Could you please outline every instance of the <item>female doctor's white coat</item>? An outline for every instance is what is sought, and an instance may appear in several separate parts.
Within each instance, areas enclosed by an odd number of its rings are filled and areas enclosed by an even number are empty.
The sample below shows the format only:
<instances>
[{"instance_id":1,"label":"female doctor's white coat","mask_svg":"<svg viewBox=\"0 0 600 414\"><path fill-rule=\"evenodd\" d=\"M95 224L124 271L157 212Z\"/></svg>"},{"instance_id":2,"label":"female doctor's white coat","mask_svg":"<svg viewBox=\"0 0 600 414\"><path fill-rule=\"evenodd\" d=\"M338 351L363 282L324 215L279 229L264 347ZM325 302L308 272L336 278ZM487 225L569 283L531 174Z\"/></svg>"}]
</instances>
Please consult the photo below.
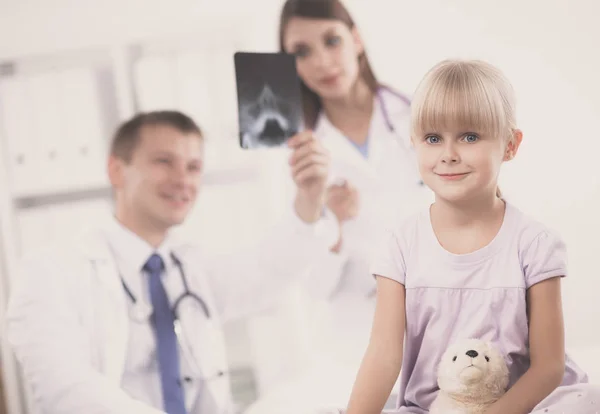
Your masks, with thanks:
<instances>
[{"instance_id":1,"label":"female doctor's white coat","mask_svg":"<svg viewBox=\"0 0 600 414\"><path fill-rule=\"evenodd\" d=\"M358 189L360 206L357 217L343 224L343 243L340 253L325 252L312 272L314 291L310 292L312 299L316 298L313 315L309 315L315 352L314 359L318 360L319 349L326 361L336 360L341 365L351 370L358 369L369 339L375 304L374 298L376 285L370 271L371 260L379 249L387 245L388 230L398 221L427 207L434 199L433 193L422 182L410 140L410 100L390 89L382 86L376 95L368 140L368 151L366 159L349 140L322 115L315 130L316 135L330 152L332 160L332 181L346 180ZM329 287L316 283L318 279L331 283Z\"/></svg>"},{"instance_id":2,"label":"female doctor's white coat","mask_svg":"<svg viewBox=\"0 0 600 414\"><path fill-rule=\"evenodd\" d=\"M8 339L23 369L25 382L33 395L35 414L158 414L163 412L133 399L120 388L125 368L130 325L131 321L128 300L120 280L116 262L109 245L106 230L98 229L86 233L71 245L47 250L24 260L12 293L7 314ZM222 414L233 412L225 349L220 323L227 319L261 307L263 297L266 302L280 290L300 276L315 251L331 244L337 236L337 225L325 221L308 226L294 216L271 233L256 253L225 258L211 266L199 256L198 249L185 244L177 245L173 252L183 264L191 292L202 296L212 316L207 319L197 306L181 307L180 314L184 335L202 372L206 387L201 398L213 400L211 413ZM186 407L191 410L195 396L193 390L186 389Z\"/></svg>"},{"instance_id":3,"label":"female doctor's white coat","mask_svg":"<svg viewBox=\"0 0 600 414\"><path fill-rule=\"evenodd\" d=\"M270 314L252 321L249 332L257 350L264 349L263 355L258 351L254 354L260 361L256 375L261 390L267 390L298 375L307 375L307 382L315 385L315 390L327 386L327 381L348 382L349 388L354 378L353 369L358 368L368 341L374 308L375 281L370 274L370 260L380 244L385 244L387 229L402 218L425 207L433 201L433 194L421 181L413 151L410 144L409 127L410 106L408 100L387 88L381 88L376 97L369 135L368 158L364 157L352 143L321 114L314 133L328 150L331 158L331 183L346 180L358 190L360 202L358 217L343 224L343 245L340 253L333 253L326 249L322 250L311 270L309 288L295 296L280 308L279 315ZM277 329L290 352L277 358L274 349L282 347L266 334L272 329ZM339 378L326 376L327 368L322 364L334 364L344 367ZM310 367L316 367L316 372L310 372Z\"/></svg>"},{"instance_id":4,"label":"female doctor's white coat","mask_svg":"<svg viewBox=\"0 0 600 414\"><path fill-rule=\"evenodd\" d=\"M317 274L335 274L339 276L325 279L336 284L331 286L330 297L340 293L355 293L361 295L368 295L374 291L373 279L369 275L370 258L381 243L385 243L386 230L397 221L427 206L433 199L433 193L423 184L418 171L415 156L410 143L409 126L410 104L408 99L386 87L381 87L376 95L368 140L368 154L366 159L349 140L322 114L317 123L315 134L330 152L332 161L332 181L346 180L358 190L360 205L357 217L343 224L343 245L340 253L327 253L315 270Z\"/></svg>"}]
</instances>

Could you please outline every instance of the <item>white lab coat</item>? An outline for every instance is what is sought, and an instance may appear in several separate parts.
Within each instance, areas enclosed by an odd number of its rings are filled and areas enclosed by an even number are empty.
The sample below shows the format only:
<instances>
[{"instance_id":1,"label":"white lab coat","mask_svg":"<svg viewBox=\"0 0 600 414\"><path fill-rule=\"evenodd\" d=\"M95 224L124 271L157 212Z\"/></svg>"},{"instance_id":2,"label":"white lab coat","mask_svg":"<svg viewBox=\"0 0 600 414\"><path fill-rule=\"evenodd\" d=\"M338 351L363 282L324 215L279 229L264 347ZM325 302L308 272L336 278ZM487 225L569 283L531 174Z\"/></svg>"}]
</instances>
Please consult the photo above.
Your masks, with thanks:
<instances>
[{"instance_id":1,"label":"white lab coat","mask_svg":"<svg viewBox=\"0 0 600 414\"><path fill-rule=\"evenodd\" d=\"M358 368L368 341L374 309L375 282L369 271L370 262L379 245L385 244L387 231L398 220L422 208L433 201L433 193L422 184L410 142L409 129L410 108L406 102L385 88L380 91L390 121L394 128L394 133L387 126L379 100L376 99L369 137L368 159L364 157L349 140L322 115L313 132L329 151L332 160L330 182L335 182L344 179L357 188L360 199L359 216L343 225L343 248L339 254L323 249L312 267L308 289L295 292L295 296L274 313L251 321L249 334L257 349L256 356L261 360L256 375L259 382L259 390L266 392L285 381L291 381L299 375L310 375L316 391L328 385L318 380L335 381L335 372L326 375L332 364L339 367L340 375L347 377L347 372ZM280 348L282 344L295 344L293 351L277 358L273 350ZM277 329L279 333L277 340L265 335L272 329ZM348 380L340 377L339 382ZM265 350L261 356L260 349Z\"/></svg>"},{"instance_id":2,"label":"white lab coat","mask_svg":"<svg viewBox=\"0 0 600 414\"><path fill-rule=\"evenodd\" d=\"M308 314L306 324L312 327L313 359L319 361L319 356L328 361L337 360L346 370L350 367L358 368L368 344L375 305L375 281L370 272L371 261L379 249L387 244L388 229L392 228L396 222L424 208L435 200L433 192L422 183L413 149L410 142L410 105L388 89L382 88L379 92L394 131L388 127L380 100L376 98L369 136L368 158L365 158L323 115L314 132L332 155L332 175L334 180L345 179L359 190L360 208L356 218L343 224L343 244L341 253L324 252L319 264L313 267L310 297L312 315ZM326 297L321 296L328 288L315 284L319 279L332 283Z\"/></svg>"},{"instance_id":3,"label":"white lab coat","mask_svg":"<svg viewBox=\"0 0 600 414\"><path fill-rule=\"evenodd\" d=\"M131 398L120 389L125 364L129 326L128 299L121 284L115 262L103 231L99 229L85 233L71 245L49 249L24 259L11 296L7 314L8 339L23 369L25 380L32 393L35 407L43 414L158 414L163 412L147 406ZM207 303L213 317L209 320L196 314L191 316L184 307L181 311L182 324L199 366L206 371L202 375L211 378L218 371L228 372L221 322L236 317L263 305L294 279L300 278L315 252L332 243L337 234L337 225L325 219L314 225L306 225L295 216L282 222L253 254L247 253L217 261L218 267L209 267L197 248L183 243L175 249L185 268L191 291L200 295ZM219 410L213 414L231 413L232 405L228 375L208 380L206 398L212 398ZM186 401L189 409L193 401Z\"/></svg>"},{"instance_id":4,"label":"white lab coat","mask_svg":"<svg viewBox=\"0 0 600 414\"><path fill-rule=\"evenodd\" d=\"M386 231L398 220L424 207L433 200L433 193L422 184L413 150L410 145L409 126L410 107L401 99L387 89L381 89L380 94L385 103L385 108L394 131L389 130L379 99L375 99L375 106L369 134L368 158L364 157L345 136L329 122L326 117L321 116L315 130L316 135L330 152L332 159L332 180L344 179L357 188L360 199L359 216L343 225L343 246L340 254L326 252L320 264L315 267L315 274L335 274L339 277L326 277L328 281L337 283L331 287L330 295L347 292L367 295L373 291L374 283L369 274L370 259L380 244L384 242Z\"/></svg>"}]
</instances>

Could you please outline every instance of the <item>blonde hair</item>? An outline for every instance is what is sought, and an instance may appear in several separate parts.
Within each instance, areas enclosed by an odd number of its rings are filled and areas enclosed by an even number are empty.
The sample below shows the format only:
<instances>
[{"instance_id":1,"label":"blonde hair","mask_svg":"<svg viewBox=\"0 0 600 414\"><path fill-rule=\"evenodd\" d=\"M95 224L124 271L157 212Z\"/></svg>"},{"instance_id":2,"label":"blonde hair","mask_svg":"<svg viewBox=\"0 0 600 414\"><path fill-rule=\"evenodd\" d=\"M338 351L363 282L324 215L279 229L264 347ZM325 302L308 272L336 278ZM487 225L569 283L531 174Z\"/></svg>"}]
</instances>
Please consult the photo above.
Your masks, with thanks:
<instances>
[{"instance_id":1,"label":"blonde hair","mask_svg":"<svg viewBox=\"0 0 600 414\"><path fill-rule=\"evenodd\" d=\"M444 60L432 68L425 76L417 88L411 104L411 136L416 137L431 133L457 129L475 132L510 140L516 127L515 95L512 85L498 68L486 62L478 60ZM497 196L502 197L501 192L497 188Z\"/></svg>"}]
</instances>

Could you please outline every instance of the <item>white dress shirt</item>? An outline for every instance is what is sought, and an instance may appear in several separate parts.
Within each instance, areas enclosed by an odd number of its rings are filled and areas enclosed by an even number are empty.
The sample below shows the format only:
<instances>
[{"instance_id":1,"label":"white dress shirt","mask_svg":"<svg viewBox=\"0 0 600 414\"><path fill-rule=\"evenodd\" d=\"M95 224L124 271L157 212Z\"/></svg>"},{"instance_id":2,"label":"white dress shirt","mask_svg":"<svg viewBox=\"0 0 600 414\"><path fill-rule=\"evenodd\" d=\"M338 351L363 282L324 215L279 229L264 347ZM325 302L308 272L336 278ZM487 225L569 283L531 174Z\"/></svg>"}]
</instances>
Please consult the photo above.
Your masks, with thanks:
<instances>
[{"instance_id":1,"label":"white dress shirt","mask_svg":"<svg viewBox=\"0 0 600 414\"><path fill-rule=\"evenodd\" d=\"M116 220L112 220L107 232L109 243L114 253L119 271L128 288L138 301L151 308L147 275L143 268L146 262L153 253L159 254L165 263L165 271L163 275L163 283L171 304L183 293L184 287L177 267L171 257L171 239L168 238L156 249L125 227ZM128 347L124 375L122 381L123 388L130 396L158 409L162 409L162 401L160 377L156 352L156 342L153 329L149 319L145 322L130 319L130 325ZM130 315L134 313L132 301L128 299ZM181 364L185 363L184 358L180 355Z\"/></svg>"}]
</instances>

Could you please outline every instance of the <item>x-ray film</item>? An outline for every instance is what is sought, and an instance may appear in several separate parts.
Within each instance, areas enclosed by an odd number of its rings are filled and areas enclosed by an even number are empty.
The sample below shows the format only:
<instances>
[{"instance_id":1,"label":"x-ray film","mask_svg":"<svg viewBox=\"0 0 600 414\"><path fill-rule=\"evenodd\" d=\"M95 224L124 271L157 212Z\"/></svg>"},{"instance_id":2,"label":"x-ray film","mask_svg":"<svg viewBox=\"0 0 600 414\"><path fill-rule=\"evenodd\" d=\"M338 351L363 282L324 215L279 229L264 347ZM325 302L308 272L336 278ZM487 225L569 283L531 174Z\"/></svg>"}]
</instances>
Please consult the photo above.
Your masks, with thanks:
<instances>
[{"instance_id":1,"label":"x-ray film","mask_svg":"<svg viewBox=\"0 0 600 414\"><path fill-rule=\"evenodd\" d=\"M300 131L303 127L303 116L300 83L296 68L295 59L292 55L281 53L258 53L238 52L234 55L237 89L239 126L239 137L241 148L248 149L279 147L285 145L288 139Z\"/></svg>"}]
</instances>

